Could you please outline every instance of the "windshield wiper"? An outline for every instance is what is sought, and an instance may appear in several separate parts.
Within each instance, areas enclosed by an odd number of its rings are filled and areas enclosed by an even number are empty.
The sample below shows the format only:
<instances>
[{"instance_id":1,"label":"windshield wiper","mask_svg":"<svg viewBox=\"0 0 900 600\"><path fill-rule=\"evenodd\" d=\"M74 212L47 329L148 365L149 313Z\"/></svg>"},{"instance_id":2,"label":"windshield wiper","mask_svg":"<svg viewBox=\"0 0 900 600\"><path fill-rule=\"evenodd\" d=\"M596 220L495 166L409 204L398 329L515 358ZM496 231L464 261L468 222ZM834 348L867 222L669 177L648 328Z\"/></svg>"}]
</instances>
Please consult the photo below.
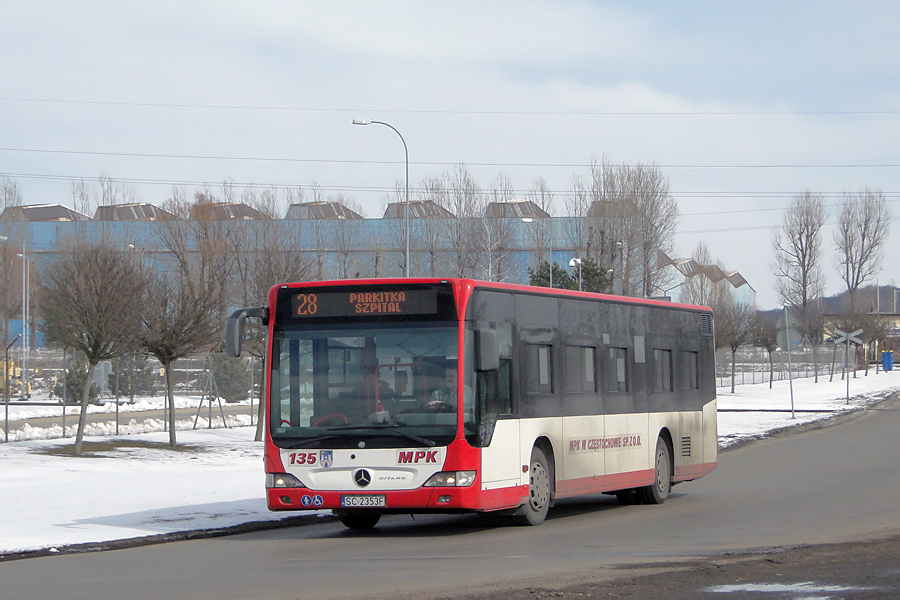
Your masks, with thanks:
<instances>
[{"instance_id":1,"label":"windshield wiper","mask_svg":"<svg viewBox=\"0 0 900 600\"><path fill-rule=\"evenodd\" d=\"M433 447L437 444L432 440L402 431L398 431L397 428L407 426L402 424L384 424L374 425L336 426L327 428L328 431L349 431L370 429L375 430L389 430L389 432L397 436L403 437L429 447Z\"/></svg>"}]
</instances>

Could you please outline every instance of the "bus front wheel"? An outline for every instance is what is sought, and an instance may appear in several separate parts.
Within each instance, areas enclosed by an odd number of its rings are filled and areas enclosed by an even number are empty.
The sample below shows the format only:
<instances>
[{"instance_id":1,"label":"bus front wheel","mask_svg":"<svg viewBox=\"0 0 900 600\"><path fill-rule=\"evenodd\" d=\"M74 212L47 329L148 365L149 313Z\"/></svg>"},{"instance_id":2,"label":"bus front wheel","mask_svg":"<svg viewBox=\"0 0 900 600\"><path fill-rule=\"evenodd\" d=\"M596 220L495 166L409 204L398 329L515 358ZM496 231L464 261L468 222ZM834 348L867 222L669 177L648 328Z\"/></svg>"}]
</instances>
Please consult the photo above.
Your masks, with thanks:
<instances>
[{"instance_id":1,"label":"bus front wheel","mask_svg":"<svg viewBox=\"0 0 900 600\"><path fill-rule=\"evenodd\" d=\"M638 489L638 495L642 503L647 504L662 504L666 500L671 488L671 467L672 463L668 446L665 440L660 436L657 441L655 456L655 475L653 484Z\"/></svg>"},{"instance_id":2,"label":"bus front wheel","mask_svg":"<svg viewBox=\"0 0 900 600\"><path fill-rule=\"evenodd\" d=\"M515 516L516 523L520 525L538 525L544 521L548 512L551 502L551 473L548 461L543 451L536 446L532 451L530 463L529 488L529 497L527 502L519 508Z\"/></svg>"},{"instance_id":3,"label":"bus front wheel","mask_svg":"<svg viewBox=\"0 0 900 600\"><path fill-rule=\"evenodd\" d=\"M344 526L350 529L357 530L373 529L380 519L381 514L377 513L361 512L341 513L336 514Z\"/></svg>"}]
</instances>

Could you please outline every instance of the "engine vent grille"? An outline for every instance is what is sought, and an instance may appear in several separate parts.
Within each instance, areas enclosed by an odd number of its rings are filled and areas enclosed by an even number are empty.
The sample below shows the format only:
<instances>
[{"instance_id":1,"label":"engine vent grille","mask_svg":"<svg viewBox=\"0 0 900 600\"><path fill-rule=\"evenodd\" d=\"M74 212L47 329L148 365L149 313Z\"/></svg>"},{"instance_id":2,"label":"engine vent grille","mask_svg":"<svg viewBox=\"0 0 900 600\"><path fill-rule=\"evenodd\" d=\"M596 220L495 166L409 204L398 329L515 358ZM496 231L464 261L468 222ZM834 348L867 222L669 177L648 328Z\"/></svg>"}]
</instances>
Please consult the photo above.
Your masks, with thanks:
<instances>
[{"instance_id":1,"label":"engine vent grille","mask_svg":"<svg viewBox=\"0 0 900 600\"><path fill-rule=\"evenodd\" d=\"M701 331L701 335L711 337L713 334L712 316L709 314L702 314L700 327Z\"/></svg>"},{"instance_id":2,"label":"engine vent grille","mask_svg":"<svg viewBox=\"0 0 900 600\"><path fill-rule=\"evenodd\" d=\"M692 452L691 441L691 437L681 437L681 457L690 457Z\"/></svg>"}]
</instances>

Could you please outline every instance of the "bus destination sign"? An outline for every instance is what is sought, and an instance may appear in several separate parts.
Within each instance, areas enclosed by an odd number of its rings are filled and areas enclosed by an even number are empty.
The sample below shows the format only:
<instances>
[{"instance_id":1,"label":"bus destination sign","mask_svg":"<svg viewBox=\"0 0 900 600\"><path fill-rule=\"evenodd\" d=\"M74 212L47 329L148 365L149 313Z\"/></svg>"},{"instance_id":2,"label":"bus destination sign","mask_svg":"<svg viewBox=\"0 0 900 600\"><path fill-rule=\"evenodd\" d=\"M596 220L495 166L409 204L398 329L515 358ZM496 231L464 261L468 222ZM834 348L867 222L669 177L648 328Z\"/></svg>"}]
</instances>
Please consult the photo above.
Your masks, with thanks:
<instances>
[{"instance_id":1,"label":"bus destination sign","mask_svg":"<svg viewBox=\"0 0 900 600\"><path fill-rule=\"evenodd\" d=\"M399 290L393 291L316 292L312 291L292 295L292 317L297 318L371 316L391 316L435 314L437 310L437 292L433 290Z\"/></svg>"}]
</instances>

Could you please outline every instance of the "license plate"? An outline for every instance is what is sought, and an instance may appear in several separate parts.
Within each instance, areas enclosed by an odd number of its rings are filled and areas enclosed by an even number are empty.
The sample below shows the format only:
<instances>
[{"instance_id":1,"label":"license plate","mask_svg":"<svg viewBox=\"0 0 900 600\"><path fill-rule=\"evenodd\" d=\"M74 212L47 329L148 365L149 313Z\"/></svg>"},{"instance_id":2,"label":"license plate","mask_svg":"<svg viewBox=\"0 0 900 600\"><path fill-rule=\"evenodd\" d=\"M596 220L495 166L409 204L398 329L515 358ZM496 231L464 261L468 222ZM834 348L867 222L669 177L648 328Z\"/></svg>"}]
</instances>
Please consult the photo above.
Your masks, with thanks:
<instances>
[{"instance_id":1,"label":"license plate","mask_svg":"<svg viewBox=\"0 0 900 600\"><path fill-rule=\"evenodd\" d=\"M386 507L386 496L382 495L341 495L341 507Z\"/></svg>"}]
</instances>

